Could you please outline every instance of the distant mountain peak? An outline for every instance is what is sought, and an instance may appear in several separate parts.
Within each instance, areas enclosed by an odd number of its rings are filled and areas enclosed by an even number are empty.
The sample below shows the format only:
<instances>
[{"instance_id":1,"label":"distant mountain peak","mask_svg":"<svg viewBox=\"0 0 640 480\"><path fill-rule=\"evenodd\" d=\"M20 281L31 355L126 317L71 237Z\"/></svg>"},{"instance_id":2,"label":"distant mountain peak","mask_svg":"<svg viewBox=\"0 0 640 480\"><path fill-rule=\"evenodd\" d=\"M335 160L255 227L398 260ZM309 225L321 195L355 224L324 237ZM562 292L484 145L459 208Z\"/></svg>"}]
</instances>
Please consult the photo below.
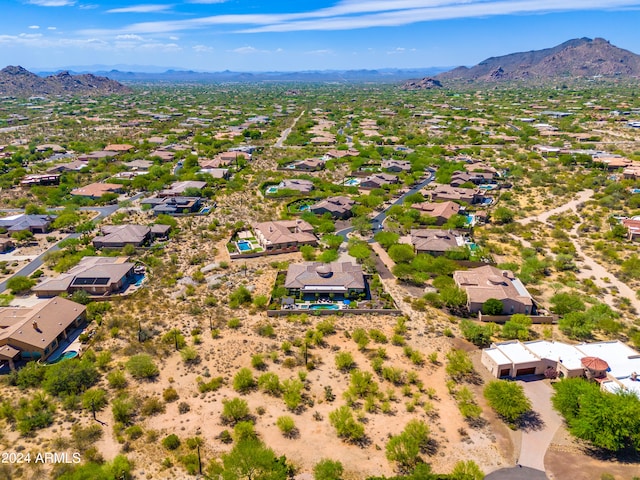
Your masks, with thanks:
<instances>
[{"instance_id":1,"label":"distant mountain peak","mask_svg":"<svg viewBox=\"0 0 640 480\"><path fill-rule=\"evenodd\" d=\"M62 71L52 76L41 77L19 66L8 66L0 70L0 95L7 95L21 97L27 97L37 95L56 95L67 94L74 95L97 94L129 93L131 90L127 87L114 80L89 74L81 75L71 75L69 71Z\"/></svg>"},{"instance_id":2,"label":"distant mountain peak","mask_svg":"<svg viewBox=\"0 0 640 480\"><path fill-rule=\"evenodd\" d=\"M599 37L592 39L584 37L566 41L559 45L550 48L487 58L471 68L461 67L439 74L435 78L442 81L451 80L496 82L514 80L527 80L561 78L585 78L597 76L608 77L640 77L640 56L611 44L608 40Z\"/></svg>"}]
</instances>

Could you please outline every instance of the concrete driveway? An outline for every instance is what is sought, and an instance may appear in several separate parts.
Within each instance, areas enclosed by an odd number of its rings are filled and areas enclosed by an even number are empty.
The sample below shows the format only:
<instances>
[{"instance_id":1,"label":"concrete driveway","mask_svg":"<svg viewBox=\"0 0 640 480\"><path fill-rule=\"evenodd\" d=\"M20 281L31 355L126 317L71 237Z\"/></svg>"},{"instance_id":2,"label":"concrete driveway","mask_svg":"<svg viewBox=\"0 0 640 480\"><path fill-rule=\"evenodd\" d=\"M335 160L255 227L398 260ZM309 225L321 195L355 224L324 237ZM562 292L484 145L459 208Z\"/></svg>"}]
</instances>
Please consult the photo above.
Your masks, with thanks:
<instances>
[{"instance_id":1,"label":"concrete driveway","mask_svg":"<svg viewBox=\"0 0 640 480\"><path fill-rule=\"evenodd\" d=\"M525 393L532 403L532 410L538 414L539 424L536 426L528 428L522 432L521 452L518 461L520 465L542 471L545 471L544 462L544 458L547 450L556 432L561 425L563 421L559 414L552 408L551 399L553 392L552 387L546 382L542 380L534 380L532 381L517 381L523 388Z\"/></svg>"}]
</instances>

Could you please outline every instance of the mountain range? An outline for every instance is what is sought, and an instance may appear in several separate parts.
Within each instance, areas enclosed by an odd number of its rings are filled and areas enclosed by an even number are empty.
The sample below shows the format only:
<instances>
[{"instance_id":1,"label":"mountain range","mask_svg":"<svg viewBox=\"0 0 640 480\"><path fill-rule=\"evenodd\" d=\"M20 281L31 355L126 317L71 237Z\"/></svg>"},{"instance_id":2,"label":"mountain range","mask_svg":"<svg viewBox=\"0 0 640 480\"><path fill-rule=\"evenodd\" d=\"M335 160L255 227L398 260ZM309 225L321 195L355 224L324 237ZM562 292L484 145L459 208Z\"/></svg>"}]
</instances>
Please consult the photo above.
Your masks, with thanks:
<instances>
[{"instance_id":1,"label":"mountain range","mask_svg":"<svg viewBox=\"0 0 640 480\"><path fill-rule=\"evenodd\" d=\"M640 55L620 48L601 38L581 38L570 40L551 48L526 52L514 53L502 56L489 58L470 68L462 66L436 75L435 79L441 82L454 81L482 81L491 82L540 80L562 78L616 77L633 78L640 78Z\"/></svg>"},{"instance_id":2,"label":"mountain range","mask_svg":"<svg viewBox=\"0 0 640 480\"><path fill-rule=\"evenodd\" d=\"M44 77L39 76L19 66L8 66L0 70L0 95L7 96L26 97L40 95L76 95L80 94L87 95L101 95L119 93L130 93L131 89L114 80L91 74L72 75L67 71L60 72L55 75Z\"/></svg>"}]
</instances>

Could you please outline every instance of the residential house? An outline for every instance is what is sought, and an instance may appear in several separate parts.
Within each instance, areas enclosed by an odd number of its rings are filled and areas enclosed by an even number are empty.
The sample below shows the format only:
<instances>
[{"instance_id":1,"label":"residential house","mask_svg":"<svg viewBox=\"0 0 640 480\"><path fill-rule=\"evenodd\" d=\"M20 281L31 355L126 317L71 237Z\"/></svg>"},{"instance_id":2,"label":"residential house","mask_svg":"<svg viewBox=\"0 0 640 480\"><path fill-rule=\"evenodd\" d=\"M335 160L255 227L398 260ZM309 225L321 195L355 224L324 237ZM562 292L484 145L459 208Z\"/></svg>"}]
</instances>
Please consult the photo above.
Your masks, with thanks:
<instances>
[{"instance_id":1,"label":"residential house","mask_svg":"<svg viewBox=\"0 0 640 480\"><path fill-rule=\"evenodd\" d=\"M127 245L132 245L136 247L140 247L150 239L150 228L147 226L129 224L131 225L106 225L101 227L101 235L94 237L92 243L97 248L121 248Z\"/></svg>"},{"instance_id":2,"label":"residential house","mask_svg":"<svg viewBox=\"0 0 640 480\"><path fill-rule=\"evenodd\" d=\"M231 176L231 171L227 168L202 168L198 173L206 174L210 175L214 179L221 179L228 180Z\"/></svg>"},{"instance_id":3,"label":"residential house","mask_svg":"<svg viewBox=\"0 0 640 480\"><path fill-rule=\"evenodd\" d=\"M467 307L471 313L481 312L483 304L489 299L496 299L501 301L503 305L503 314L510 315L519 313L526 314L534 314L535 307L532 297L522 283L511 271L501 270L493 266L488 265L464 271L454 271L453 278L456 285L467 292Z\"/></svg>"},{"instance_id":4,"label":"residential house","mask_svg":"<svg viewBox=\"0 0 640 480\"><path fill-rule=\"evenodd\" d=\"M50 151L54 153L65 153L66 149L63 147L57 144L42 144L37 146L36 147L36 152L41 153L48 151Z\"/></svg>"},{"instance_id":5,"label":"residential house","mask_svg":"<svg viewBox=\"0 0 640 480\"><path fill-rule=\"evenodd\" d=\"M465 238L450 231L435 229L412 229L410 233L410 240L417 254L423 253L435 256L439 256L443 255L448 251L460 248L465 246Z\"/></svg>"},{"instance_id":6,"label":"residential house","mask_svg":"<svg viewBox=\"0 0 640 480\"><path fill-rule=\"evenodd\" d=\"M395 173L407 173L411 171L411 163L408 161L404 161L398 160L391 159L387 160L382 160L381 164L381 168L385 171Z\"/></svg>"},{"instance_id":7,"label":"residential house","mask_svg":"<svg viewBox=\"0 0 640 480\"><path fill-rule=\"evenodd\" d=\"M640 178L640 163L636 163L634 162L623 170L623 178L626 179L632 180L636 180Z\"/></svg>"},{"instance_id":8,"label":"residential house","mask_svg":"<svg viewBox=\"0 0 640 480\"><path fill-rule=\"evenodd\" d=\"M430 202L422 202L411 205L411 208L418 210L422 214L436 219L435 224L440 226L447 222L452 217L460 213L460 205L451 201L446 201L438 203Z\"/></svg>"},{"instance_id":9,"label":"residential house","mask_svg":"<svg viewBox=\"0 0 640 480\"><path fill-rule=\"evenodd\" d=\"M295 190L301 193L306 194L311 192L315 188L313 182L309 180L303 179L286 179L281 182L278 186L279 189L286 189Z\"/></svg>"},{"instance_id":10,"label":"residential house","mask_svg":"<svg viewBox=\"0 0 640 480\"><path fill-rule=\"evenodd\" d=\"M71 195L78 196L87 197L93 199L99 199L103 195L112 193L117 194L123 193L123 185L119 184L105 183L93 183L79 188L73 189L70 193Z\"/></svg>"},{"instance_id":11,"label":"residential house","mask_svg":"<svg viewBox=\"0 0 640 480\"><path fill-rule=\"evenodd\" d=\"M441 201L451 201L460 203L473 204L481 203L485 197L478 189L473 189L457 187L453 187L449 185L438 185L432 190L426 192L432 202Z\"/></svg>"},{"instance_id":12,"label":"residential house","mask_svg":"<svg viewBox=\"0 0 640 480\"><path fill-rule=\"evenodd\" d=\"M309 208L311 212L317 215L322 215L325 213L329 213L334 218L344 219L349 218L352 214L352 209L355 204L355 201L348 197L344 196L336 196L334 197L329 197L318 202L310 206Z\"/></svg>"},{"instance_id":13,"label":"residential house","mask_svg":"<svg viewBox=\"0 0 640 480\"><path fill-rule=\"evenodd\" d=\"M8 233L19 232L28 230L32 233L47 233L55 217L48 215L17 214L10 216L0 218L0 227L6 229Z\"/></svg>"},{"instance_id":14,"label":"residential house","mask_svg":"<svg viewBox=\"0 0 640 480\"><path fill-rule=\"evenodd\" d=\"M66 163L55 165L47 169L48 174L49 173L76 172L78 172L83 169L88 167L88 162L80 160L74 160L74 161Z\"/></svg>"},{"instance_id":15,"label":"residential house","mask_svg":"<svg viewBox=\"0 0 640 480\"><path fill-rule=\"evenodd\" d=\"M334 262L327 264L316 262L289 265L284 285L289 295L296 296L300 294L318 294L323 295L336 294L346 296L357 295L366 291L366 280L361 266L348 262Z\"/></svg>"},{"instance_id":16,"label":"residential house","mask_svg":"<svg viewBox=\"0 0 640 480\"><path fill-rule=\"evenodd\" d=\"M186 197L182 196L170 197L158 197L158 196L141 200L141 204L147 204L151 205L152 211L155 215L163 214L174 215L178 215L187 213L194 213L199 211L201 206L201 197Z\"/></svg>"},{"instance_id":17,"label":"residential house","mask_svg":"<svg viewBox=\"0 0 640 480\"><path fill-rule=\"evenodd\" d=\"M317 245L317 238L313 232L313 226L303 220L300 219L296 220L273 221L258 223L253 226L253 230L260 246L266 251L272 251L286 249L296 249L302 245Z\"/></svg>"},{"instance_id":18,"label":"residential house","mask_svg":"<svg viewBox=\"0 0 640 480\"><path fill-rule=\"evenodd\" d=\"M640 239L640 219L631 218L627 218L622 220L622 225L627 228L627 233L628 239L634 241Z\"/></svg>"},{"instance_id":19,"label":"residential house","mask_svg":"<svg viewBox=\"0 0 640 480\"><path fill-rule=\"evenodd\" d=\"M295 170L312 172L317 171L323 170L325 166L325 161L321 159L314 158L310 158L304 160L298 161L291 164Z\"/></svg>"},{"instance_id":20,"label":"residential house","mask_svg":"<svg viewBox=\"0 0 640 480\"><path fill-rule=\"evenodd\" d=\"M640 354L619 340L571 345L567 343L542 340L528 342L512 341L495 343L489 348L484 349L481 356L481 363L497 378L512 378L524 375L546 375L554 377L567 378L581 377L598 378L601 389L612 393L627 392L640 396L640 382L637 374L640 370Z\"/></svg>"},{"instance_id":21,"label":"residential house","mask_svg":"<svg viewBox=\"0 0 640 480\"><path fill-rule=\"evenodd\" d=\"M82 161L87 162L91 160L97 160L108 159L116 156L118 153L114 151L108 151L102 150L100 151L96 151L86 154L82 154L78 156L78 160Z\"/></svg>"},{"instance_id":22,"label":"residential house","mask_svg":"<svg viewBox=\"0 0 640 480\"><path fill-rule=\"evenodd\" d=\"M124 152L129 152L135 149L136 148L132 145L126 144L110 144L105 147L104 148L103 150L107 152L115 152L119 153Z\"/></svg>"},{"instance_id":23,"label":"residential house","mask_svg":"<svg viewBox=\"0 0 640 480\"><path fill-rule=\"evenodd\" d=\"M146 171L147 170L152 166L153 166L153 162L148 160L146 160L137 159L129 162L124 163L124 166L129 169L134 170Z\"/></svg>"},{"instance_id":24,"label":"residential house","mask_svg":"<svg viewBox=\"0 0 640 480\"><path fill-rule=\"evenodd\" d=\"M187 190L195 190L202 191L206 186L208 182L202 181L178 181L171 184L170 188L162 190L156 195L159 197L171 197L180 196L184 195Z\"/></svg>"},{"instance_id":25,"label":"residential house","mask_svg":"<svg viewBox=\"0 0 640 480\"><path fill-rule=\"evenodd\" d=\"M452 176L450 181L450 185L454 187L459 187L463 184L468 183L472 183L478 185L494 183L493 179L494 175L490 173L474 172L455 172Z\"/></svg>"},{"instance_id":26,"label":"residential house","mask_svg":"<svg viewBox=\"0 0 640 480\"><path fill-rule=\"evenodd\" d=\"M63 340L75 329L82 325L86 317L86 307L80 304L64 298L56 297L29 307L0 307L0 360L7 362L12 370L15 368L15 362L21 358L26 360L35 359L45 360L52 354Z\"/></svg>"},{"instance_id":27,"label":"residential house","mask_svg":"<svg viewBox=\"0 0 640 480\"><path fill-rule=\"evenodd\" d=\"M3 253L8 251L12 249L15 245L13 239L9 238L0 237L0 253Z\"/></svg>"},{"instance_id":28,"label":"residential house","mask_svg":"<svg viewBox=\"0 0 640 480\"><path fill-rule=\"evenodd\" d=\"M354 149L340 150L333 149L325 153L323 157L326 160L335 159L339 159L348 156L355 157L359 156L359 151Z\"/></svg>"},{"instance_id":29,"label":"residential house","mask_svg":"<svg viewBox=\"0 0 640 480\"><path fill-rule=\"evenodd\" d=\"M399 180L397 176L385 173L375 173L363 179L360 184L360 188L368 189L381 188L386 185L397 184Z\"/></svg>"},{"instance_id":30,"label":"residential house","mask_svg":"<svg viewBox=\"0 0 640 480\"><path fill-rule=\"evenodd\" d=\"M33 174L25 176L21 181L20 185L24 187L29 187L35 185L45 186L56 185L60 183L60 174Z\"/></svg>"},{"instance_id":31,"label":"residential house","mask_svg":"<svg viewBox=\"0 0 640 480\"><path fill-rule=\"evenodd\" d=\"M106 257L88 256L81 259L80 263L72 268L66 273L62 274L57 277L46 279L31 289L39 297L50 297L66 293L71 293L82 290L91 295L106 295L118 292L128 285L129 280L133 277L134 264L127 261L128 257Z\"/></svg>"}]
</instances>

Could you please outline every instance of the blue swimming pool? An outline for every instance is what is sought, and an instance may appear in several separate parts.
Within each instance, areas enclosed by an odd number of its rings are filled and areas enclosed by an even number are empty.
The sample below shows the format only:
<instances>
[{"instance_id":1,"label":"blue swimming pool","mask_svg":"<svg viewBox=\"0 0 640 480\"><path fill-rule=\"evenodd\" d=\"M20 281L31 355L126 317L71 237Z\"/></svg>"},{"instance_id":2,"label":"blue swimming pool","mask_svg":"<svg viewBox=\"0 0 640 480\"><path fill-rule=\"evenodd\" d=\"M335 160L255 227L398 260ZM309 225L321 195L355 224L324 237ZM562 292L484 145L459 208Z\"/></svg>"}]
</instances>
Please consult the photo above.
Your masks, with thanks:
<instances>
[{"instance_id":1,"label":"blue swimming pool","mask_svg":"<svg viewBox=\"0 0 640 480\"><path fill-rule=\"evenodd\" d=\"M492 184L487 184L485 185L480 185L479 188L482 189L487 190L491 190L497 187L496 185Z\"/></svg>"},{"instance_id":2,"label":"blue swimming pool","mask_svg":"<svg viewBox=\"0 0 640 480\"><path fill-rule=\"evenodd\" d=\"M631 190L631 193L636 194L640 193L640 188L635 188Z\"/></svg>"},{"instance_id":3,"label":"blue swimming pool","mask_svg":"<svg viewBox=\"0 0 640 480\"><path fill-rule=\"evenodd\" d=\"M52 360L49 360L45 362L48 364L54 364L59 362L63 360L74 358L78 356L78 352L76 351L66 351L61 355Z\"/></svg>"},{"instance_id":4,"label":"blue swimming pool","mask_svg":"<svg viewBox=\"0 0 640 480\"><path fill-rule=\"evenodd\" d=\"M145 274L134 274L132 279L131 284L136 285L134 286L139 287L143 282L145 278Z\"/></svg>"},{"instance_id":5,"label":"blue swimming pool","mask_svg":"<svg viewBox=\"0 0 640 480\"><path fill-rule=\"evenodd\" d=\"M335 304L311 304L309 307L310 310L338 310L339 306Z\"/></svg>"},{"instance_id":6,"label":"blue swimming pool","mask_svg":"<svg viewBox=\"0 0 640 480\"><path fill-rule=\"evenodd\" d=\"M277 192L278 191L278 187L276 186L271 186L267 188L266 191L267 194L273 194Z\"/></svg>"},{"instance_id":7,"label":"blue swimming pool","mask_svg":"<svg viewBox=\"0 0 640 480\"><path fill-rule=\"evenodd\" d=\"M344 184L348 186L356 186L360 184L361 183L359 179L354 178L350 178L346 180L345 180Z\"/></svg>"},{"instance_id":8,"label":"blue swimming pool","mask_svg":"<svg viewBox=\"0 0 640 480\"><path fill-rule=\"evenodd\" d=\"M304 205L300 206L298 210L301 211L306 211L310 210L310 206L308 205Z\"/></svg>"},{"instance_id":9,"label":"blue swimming pool","mask_svg":"<svg viewBox=\"0 0 640 480\"><path fill-rule=\"evenodd\" d=\"M243 252L252 250L252 243L245 240L241 240L237 242L237 247L238 245L239 250Z\"/></svg>"}]
</instances>

